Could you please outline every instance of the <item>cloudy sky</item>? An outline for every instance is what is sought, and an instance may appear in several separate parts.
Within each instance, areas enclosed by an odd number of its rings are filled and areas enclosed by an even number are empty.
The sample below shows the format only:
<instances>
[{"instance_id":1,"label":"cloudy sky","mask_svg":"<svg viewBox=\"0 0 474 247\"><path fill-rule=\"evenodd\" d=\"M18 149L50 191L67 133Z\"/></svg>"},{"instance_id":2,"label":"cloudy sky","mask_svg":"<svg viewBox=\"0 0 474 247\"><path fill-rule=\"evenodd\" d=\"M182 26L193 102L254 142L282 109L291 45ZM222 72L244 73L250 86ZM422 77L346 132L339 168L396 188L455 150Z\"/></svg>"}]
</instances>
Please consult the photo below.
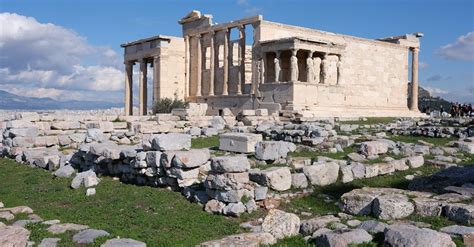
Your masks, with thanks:
<instances>
[{"instance_id":1,"label":"cloudy sky","mask_svg":"<svg viewBox=\"0 0 474 247\"><path fill-rule=\"evenodd\" d=\"M378 38L416 32L424 32L420 54L420 83L433 94L457 101L474 101L474 0L359 0L355 1L343 0L275 0L271 1L257 0L220 0L204 1L166 0L162 1L100 0L65 1L55 0L0 0L0 89L17 94L38 97L49 97L60 100L96 100L116 102L123 102L123 69L121 44L128 41L160 34L181 36L181 30L177 20L193 9L212 14L215 22L224 22L260 13L268 20L369 38Z\"/></svg>"}]
</instances>

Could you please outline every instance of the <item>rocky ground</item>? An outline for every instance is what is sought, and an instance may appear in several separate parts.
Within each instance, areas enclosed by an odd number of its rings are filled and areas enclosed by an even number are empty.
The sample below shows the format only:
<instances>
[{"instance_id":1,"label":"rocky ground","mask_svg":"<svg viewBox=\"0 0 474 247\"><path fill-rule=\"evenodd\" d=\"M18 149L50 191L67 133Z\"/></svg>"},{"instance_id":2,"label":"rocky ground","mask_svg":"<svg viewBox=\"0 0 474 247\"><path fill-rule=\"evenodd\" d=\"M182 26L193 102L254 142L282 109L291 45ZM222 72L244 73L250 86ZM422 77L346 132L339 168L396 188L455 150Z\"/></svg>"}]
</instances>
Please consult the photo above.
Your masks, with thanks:
<instances>
[{"instance_id":1,"label":"rocky ground","mask_svg":"<svg viewBox=\"0 0 474 247\"><path fill-rule=\"evenodd\" d=\"M223 117L204 117L205 105L191 105L190 109L149 117L122 117L113 113L70 116L56 113L28 113L4 114L2 125L2 143L3 155L34 167L50 170L55 178L71 177L71 190L84 190L84 197L92 197L101 190L101 180L108 176L127 184L166 188L181 194L190 202L201 205L204 211L222 217L241 217L240 231L221 239L204 242L201 246L219 246L294 245L315 244L319 246L377 245L404 246L474 246L474 240L474 136L473 119L400 119L390 118L368 119L329 119L300 123L297 118L270 116L263 110L245 111L236 117L226 110ZM7 226L1 226L0 238L9 241L12 231L22 231L12 225L25 225L38 222L16 220L13 211L2 210ZM102 236L104 246L107 231L83 228L72 236L72 244L84 244L77 241L82 236ZM27 242L29 234L25 229L22 240ZM139 241L152 245L144 235ZM50 244L45 246L56 246L53 240Z\"/></svg>"}]
</instances>

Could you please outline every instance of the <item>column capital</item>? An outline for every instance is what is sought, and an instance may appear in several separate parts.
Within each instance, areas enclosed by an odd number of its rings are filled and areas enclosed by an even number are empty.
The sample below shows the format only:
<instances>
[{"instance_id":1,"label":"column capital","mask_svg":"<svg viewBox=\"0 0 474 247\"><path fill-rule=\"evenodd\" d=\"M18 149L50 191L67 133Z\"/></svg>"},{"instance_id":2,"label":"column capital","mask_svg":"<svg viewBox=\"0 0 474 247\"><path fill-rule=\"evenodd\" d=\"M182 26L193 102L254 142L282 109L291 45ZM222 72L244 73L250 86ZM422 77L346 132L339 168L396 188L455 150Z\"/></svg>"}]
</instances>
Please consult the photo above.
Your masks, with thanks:
<instances>
[{"instance_id":1,"label":"column capital","mask_svg":"<svg viewBox=\"0 0 474 247\"><path fill-rule=\"evenodd\" d=\"M296 56L298 49L291 49L292 55L292 56Z\"/></svg>"},{"instance_id":2,"label":"column capital","mask_svg":"<svg viewBox=\"0 0 474 247\"><path fill-rule=\"evenodd\" d=\"M420 47L412 47L411 50L412 52L417 53L418 53L420 49L418 48Z\"/></svg>"}]
</instances>

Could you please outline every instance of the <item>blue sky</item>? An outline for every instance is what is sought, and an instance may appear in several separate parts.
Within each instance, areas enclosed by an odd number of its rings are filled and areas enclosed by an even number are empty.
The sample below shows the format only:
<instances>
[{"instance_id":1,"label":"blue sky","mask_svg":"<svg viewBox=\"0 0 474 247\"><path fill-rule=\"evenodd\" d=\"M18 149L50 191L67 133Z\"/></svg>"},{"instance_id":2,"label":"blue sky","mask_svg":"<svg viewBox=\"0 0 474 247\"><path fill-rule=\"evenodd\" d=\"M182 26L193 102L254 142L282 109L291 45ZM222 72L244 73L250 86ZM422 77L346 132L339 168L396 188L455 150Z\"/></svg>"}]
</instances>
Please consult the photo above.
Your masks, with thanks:
<instances>
[{"instance_id":1,"label":"blue sky","mask_svg":"<svg viewBox=\"0 0 474 247\"><path fill-rule=\"evenodd\" d=\"M260 14L267 20L369 38L378 38L416 32L424 32L421 44L420 60L422 64L420 72L420 83L433 93L453 100L474 102L474 1L460 0L401 0L397 1L369 0L334 0L330 1L278 0L271 1L239 0L186 1L182 0L150 1L106 1L90 0L76 1L0 0L0 11L3 15L0 21L0 82L0 88L15 93L23 93L33 96L55 97L61 100L69 98L95 100L99 99L122 102L122 51L119 44L132 40L160 34L181 36L181 29L177 21L191 10L196 9L214 15L214 21L218 23L253 15ZM27 34L9 30L14 28L31 27ZM41 48L40 44L50 45L51 50ZM66 44L55 48L58 42ZM91 82L81 82L89 78Z\"/></svg>"}]
</instances>

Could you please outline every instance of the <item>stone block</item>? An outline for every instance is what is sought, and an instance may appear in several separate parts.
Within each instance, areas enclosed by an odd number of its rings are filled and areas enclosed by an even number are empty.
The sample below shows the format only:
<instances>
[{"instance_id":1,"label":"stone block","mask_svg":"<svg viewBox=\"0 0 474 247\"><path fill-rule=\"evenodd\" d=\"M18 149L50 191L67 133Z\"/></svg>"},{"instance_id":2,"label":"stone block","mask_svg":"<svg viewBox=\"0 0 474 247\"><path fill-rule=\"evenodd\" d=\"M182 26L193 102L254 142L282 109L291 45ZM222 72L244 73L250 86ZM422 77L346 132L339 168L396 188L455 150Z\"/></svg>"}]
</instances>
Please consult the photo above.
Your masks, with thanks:
<instances>
[{"instance_id":1,"label":"stone block","mask_svg":"<svg viewBox=\"0 0 474 247\"><path fill-rule=\"evenodd\" d=\"M306 175L303 173L292 173L291 176L291 183L292 188L299 189L303 189L308 187L308 181Z\"/></svg>"},{"instance_id":2,"label":"stone block","mask_svg":"<svg viewBox=\"0 0 474 247\"><path fill-rule=\"evenodd\" d=\"M192 149L188 151L173 151L167 152L167 155L172 157L171 165L174 167L182 168L186 169L198 167L204 165L210 158L210 153L209 149Z\"/></svg>"},{"instance_id":3,"label":"stone block","mask_svg":"<svg viewBox=\"0 0 474 247\"><path fill-rule=\"evenodd\" d=\"M27 128L13 128L9 130L10 136L13 137L34 137L38 136L38 128L34 127L29 127Z\"/></svg>"},{"instance_id":4,"label":"stone block","mask_svg":"<svg viewBox=\"0 0 474 247\"><path fill-rule=\"evenodd\" d=\"M24 120L11 120L6 122L6 126L4 126L8 129L20 128L24 128L35 127L34 123L30 122L32 121Z\"/></svg>"},{"instance_id":5,"label":"stone block","mask_svg":"<svg viewBox=\"0 0 474 247\"><path fill-rule=\"evenodd\" d=\"M256 111L254 110L249 109L245 109L241 111L240 114L240 115L245 116L254 116L256 115Z\"/></svg>"},{"instance_id":6,"label":"stone block","mask_svg":"<svg viewBox=\"0 0 474 247\"><path fill-rule=\"evenodd\" d=\"M367 156L371 156L380 154L384 154L388 152L388 145L386 142L378 141L369 141L365 142L362 142L359 149L361 153Z\"/></svg>"},{"instance_id":7,"label":"stone block","mask_svg":"<svg viewBox=\"0 0 474 247\"><path fill-rule=\"evenodd\" d=\"M71 130L80 129L81 127L80 123L77 121L57 121L51 123L51 129L56 130Z\"/></svg>"},{"instance_id":8,"label":"stone block","mask_svg":"<svg viewBox=\"0 0 474 247\"><path fill-rule=\"evenodd\" d=\"M242 133L228 133L224 134L221 134L219 140L219 149L222 150L241 153L251 153L255 152L255 147L258 141L262 141L262 135L258 134Z\"/></svg>"},{"instance_id":9,"label":"stone block","mask_svg":"<svg viewBox=\"0 0 474 247\"><path fill-rule=\"evenodd\" d=\"M220 190L239 190L244 188L249 181L249 173L245 172L235 173L213 174L208 175L204 184L206 188Z\"/></svg>"},{"instance_id":10,"label":"stone block","mask_svg":"<svg viewBox=\"0 0 474 247\"><path fill-rule=\"evenodd\" d=\"M272 234L276 239L282 239L286 237L296 236L299 232L300 226L300 220L298 216L292 213L288 213L277 209L271 209L265 218L262 224L262 231Z\"/></svg>"},{"instance_id":11,"label":"stone block","mask_svg":"<svg viewBox=\"0 0 474 247\"><path fill-rule=\"evenodd\" d=\"M255 115L258 116L267 116L269 115L268 110L269 109L263 108L259 109L256 109L255 111Z\"/></svg>"},{"instance_id":12,"label":"stone block","mask_svg":"<svg viewBox=\"0 0 474 247\"><path fill-rule=\"evenodd\" d=\"M404 218L412 214L415 209L413 205L409 200L407 196L403 195L393 194L383 195L379 196L374 200L373 205L373 212L376 217L380 219L386 220L399 219Z\"/></svg>"},{"instance_id":13,"label":"stone block","mask_svg":"<svg viewBox=\"0 0 474 247\"><path fill-rule=\"evenodd\" d=\"M157 151L183 150L189 150L191 147L191 135L178 133L170 133L168 134L162 134L154 135L152 141L152 148Z\"/></svg>"},{"instance_id":14,"label":"stone block","mask_svg":"<svg viewBox=\"0 0 474 247\"><path fill-rule=\"evenodd\" d=\"M223 156L219 157L216 157L211 159L211 171L217 173L226 173L247 172L250 168L250 164L246 156Z\"/></svg>"},{"instance_id":15,"label":"stone block","mask_svg":"<svg viewBox=\"0 0 474 247\"><path fill-rule=\"evenodd\" d=\"M323 186L331 184L336 182L338 178L339 172L339 165L335 162L330 162L326 163L322 163L316 164L309 166L304 167L303 170L304 174L308 177L309 180L312 185L316 185Z\"/></svg>"},{"instance_id":16,"label":"stone block","mask_svg":"<svg viewBox=\"0 0 474 247\"><path fill-rule=\"evenodd\" d=\"M290 142L278 141L260 141L256 143L255 152L255 157L260 160L277 160L281 158L286 158L288 153L296 150L296 145Z\"/></svg>"},{"instance_id":17,"label":"stone block","mask_svg":"<svg viewBox=\"0 0 474 247\"><path fill-rule=\"evenodd\" d=\"M283 191L287 190L291 188L292 180L291 172L288 167L272 167L265 170L251 170L250 175L250 179L253 181L277 191Z\"/></svg>"}]
</instances>

